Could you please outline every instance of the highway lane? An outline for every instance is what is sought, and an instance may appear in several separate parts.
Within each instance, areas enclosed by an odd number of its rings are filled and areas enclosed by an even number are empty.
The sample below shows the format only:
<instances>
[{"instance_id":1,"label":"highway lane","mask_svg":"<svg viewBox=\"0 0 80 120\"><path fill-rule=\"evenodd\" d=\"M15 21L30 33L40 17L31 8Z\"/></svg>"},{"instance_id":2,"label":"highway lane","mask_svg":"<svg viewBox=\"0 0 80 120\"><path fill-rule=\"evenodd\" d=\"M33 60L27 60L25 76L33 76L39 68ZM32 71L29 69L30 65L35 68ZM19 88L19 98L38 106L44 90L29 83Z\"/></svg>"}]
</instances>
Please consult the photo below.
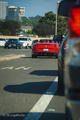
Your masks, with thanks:
<instances>
[{"instance_id":1,"label":"highway lane","mask_svg":"<svg viewBox=\"0 0 80 120\"><path fill-rule=\"evenodd\" d=\"M40 99L45 93L49 87L53 84L55 79L57 76L57 59L48 57L40 57L36 59L32 59L31 56L31 50L29 49L27 50L14 50L10 49L12 50L6 50L8 51L2 50L5 52L1 54L3 54L7 53L11 54L13 52L16 54L20 53L20 51L21 51L21 54L25 54L27 56L22 58L13 60L0 62L0 102L0 120L22 120L25 118L27 119L27 115L29 112ZM56 93L52 98L50 102L47 107L46 106L43 116L40 112L41 116L40 120L60 120L60 116L61 118L61 120L64 120L64 110L65 98L57 92ZM48 95L49 98L49 93L47 93ZM54 91L53 88L52 91ZM37 111L36 114L38 114ZM32 119L35 120L35 118Z\"/></svg>"}]
</instances>

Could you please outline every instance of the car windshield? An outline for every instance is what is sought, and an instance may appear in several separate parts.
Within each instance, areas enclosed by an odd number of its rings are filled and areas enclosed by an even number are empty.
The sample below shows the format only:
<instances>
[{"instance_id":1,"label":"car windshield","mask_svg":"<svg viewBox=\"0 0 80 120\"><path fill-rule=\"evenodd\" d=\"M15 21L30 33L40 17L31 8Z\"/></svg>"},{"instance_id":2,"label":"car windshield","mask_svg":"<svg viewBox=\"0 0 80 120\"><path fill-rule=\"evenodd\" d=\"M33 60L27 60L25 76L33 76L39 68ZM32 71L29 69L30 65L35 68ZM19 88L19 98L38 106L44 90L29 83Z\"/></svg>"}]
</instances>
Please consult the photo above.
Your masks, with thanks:
<instances>
[{"instance_id":1,"label":"car windshield","mask_svg":"<svg viewBox=\"0 0 80 120\"><path fill-rule=\"evenodd\" d=\"M18 42L18 39L9 39L8 42Z\"/></svg>"},{"instance_id":2,"label":"car windshield","mask_svg":"<svg viewBox=\"0 0 80 120\"><path fill-rule=\"evenodd\" d=\"M33 40L33 43L37 43L39 41L37 40Z\"/></svg>"},{"instance_id":3,"label":"car windshield","mask_svg":"<svg viewBox=\"0 0 80 120\"><path fill-rule=\"evenodd\" d=\"M54 41L52 40L41 40L38 42L45 42L52 43Z\"/></svg>"},{"instance_id":4,"label":"car windshield","mask_svg":"<svg viewBox=\"0 0 80 120\"><path fill-rule=\"evenodd\" d=\"M20 41L27 41L27 38L19 38Z\"/></svg>"}]
</instances>

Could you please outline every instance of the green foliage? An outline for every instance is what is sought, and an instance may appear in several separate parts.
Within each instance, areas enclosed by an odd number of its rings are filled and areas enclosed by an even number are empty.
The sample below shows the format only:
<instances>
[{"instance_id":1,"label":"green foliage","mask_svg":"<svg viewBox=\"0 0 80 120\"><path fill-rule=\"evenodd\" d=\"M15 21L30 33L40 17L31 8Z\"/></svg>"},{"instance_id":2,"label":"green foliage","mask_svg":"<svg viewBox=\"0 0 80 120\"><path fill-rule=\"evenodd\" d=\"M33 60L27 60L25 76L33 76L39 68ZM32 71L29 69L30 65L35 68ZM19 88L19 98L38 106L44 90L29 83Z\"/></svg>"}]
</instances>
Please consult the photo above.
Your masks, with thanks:
<instances>
[{"instance_id":1,"label":"green foliage","mask_svg":"<svg viewBox=\"0 0 80 120\"><path fill-rule=\"evenodd\" d=\"M56 19L56 15L51 11L47 13L46 13L44 17L40 17L42 18L40 19L38 24L35 26L34 25L33 32L34 33L35 33L42 36L48 35L52 35L55 34L55 29ZM63 34L61 35L65 34L66 30L68 27L68 18L63 18L65 17L58 16L58 22L57 20L58 24L58 29L57 27L58 31L58 34Z\"/></svg>"},{"instance_id":2,"label":"green foliage","mask_svg":"<svg viewBox=\"0 0 80 120\"><path fill-rule=\"evenodd\" d=\"M26 33L29 34L33 34L32 31L33 30L30 30Z\"/></svg>"},{"instance_id":3,"label":"green foliage","mask_svg":"<svg viewBox=\"0 0 80 120\"><path fill-rule=\"evenodd\" d=\"M5 20L7 21L0 21L0 34L7 35L17 35L20 31L20 27L21 27L19 22L10 20Z\"/></svg>"},{"instance_id":4,"label":"green foliage","mask_svg":"<svg viewBox=\"0 0 80 120\"><path fill-rule=\"evenodd\" d=\"M46 13L44 17L40 17L42 18L40 19L38 24L33 28L33 32L39 35L40 36L53 35L54 34L55 22L55 14L51 11L47 13Z\"/></svg>"},{"instance_id":5,"label":"green foliage","mask_svg":"<svg viewBox=\"0 0 80 120\"><path fill-rule=\"evenodd\" d=\"M58 34L65 34L66 30L68 27L68 18L60 16L58 16Z\"/></svg>"},{"instance_id":6,"label":"green foliage","mask_svg":"<svg viewBox=\"0 0 80 120\"><path fill-rule=\"evenodd\" d=\"M38 24L39 21L41 17L39 16L35 16L37 17L29 17L31 18L22 17L21 25L30 26L36 26L34 25Z\"/></svg>"},{"instance_id":7,"label":"green foliage","mask_svg":"<svg viewBox=\"0 0 80 120\"><path fill-rule=\"evenodd\" d=\"M44 36L53 34L54 32L54 28L53 30L54 26L48 24L42 23L40 23L34 27L33 30L34 33L40 36Z\"/></svg>"}]
</instances>

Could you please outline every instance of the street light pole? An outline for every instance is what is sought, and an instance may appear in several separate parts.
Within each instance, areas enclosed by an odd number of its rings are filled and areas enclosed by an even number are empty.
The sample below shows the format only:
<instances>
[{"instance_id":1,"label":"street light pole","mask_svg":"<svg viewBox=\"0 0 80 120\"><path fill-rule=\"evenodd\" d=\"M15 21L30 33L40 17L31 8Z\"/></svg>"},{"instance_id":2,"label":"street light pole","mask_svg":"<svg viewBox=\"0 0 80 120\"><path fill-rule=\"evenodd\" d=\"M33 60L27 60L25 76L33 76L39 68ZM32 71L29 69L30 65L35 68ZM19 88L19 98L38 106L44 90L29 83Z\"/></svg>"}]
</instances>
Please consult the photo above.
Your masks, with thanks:
<instances>
[{"instance_id":1,"label":"street light pole","mask_svg":"<svg viewBox=\"0 0 80 120\"><path fill-rule=\"evenodd\" d=\"M57 1L56 13L56 19L55 30L55 35L57 35L57 27L58 15L58 9L60 1L60 0Z\"/></svg>"}]
</instances>

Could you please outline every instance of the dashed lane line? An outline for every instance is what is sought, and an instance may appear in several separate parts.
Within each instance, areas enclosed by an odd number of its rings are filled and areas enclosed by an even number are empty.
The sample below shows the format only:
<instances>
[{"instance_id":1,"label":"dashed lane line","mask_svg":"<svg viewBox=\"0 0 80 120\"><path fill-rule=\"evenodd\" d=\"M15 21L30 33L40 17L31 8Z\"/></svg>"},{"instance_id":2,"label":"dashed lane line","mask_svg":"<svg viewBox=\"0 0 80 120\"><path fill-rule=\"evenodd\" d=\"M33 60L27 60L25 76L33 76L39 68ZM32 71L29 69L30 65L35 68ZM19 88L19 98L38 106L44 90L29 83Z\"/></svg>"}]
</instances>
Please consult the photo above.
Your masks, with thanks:
<instances>
[{"instance_id":1,"label":"dashed lane line","mask_svg":"<svg viewBox=\"0 0 80 120\"><path fill-rule=\"evenodd\" d=\"M20 66L22 67L15 68L15 70L21 70L19 69L27 70L31 69L31 67L27 67L27 68L24 66Z\"/></svg>"},{"instance_id":2,"label":"dashed lane line","mask_svg":"<svg viewBox=\"0 0 80 120\"><path fill-rule=\"evenodd\" d=\"M13 66L9 66L1 68L3 70L8 70L6 69L10 70L14 70L12 69L17 70L26 70L24 71L31 69L32 67L21 66L16 68Z\"/></svg>"},{"instance_id":3,"label":"dashed lane line","mask_svg":"<svg viewBox=\"0 0 80 120\"><path fill-rule=\"evenodd\" d=\"M38 101L29 112L25 118L23 119L26 120L39 120L42 115L46 109L53 97L57 90L58 81L58 77L57 76L49 88L41 97Z\"/></svg>"}]
</instances>

